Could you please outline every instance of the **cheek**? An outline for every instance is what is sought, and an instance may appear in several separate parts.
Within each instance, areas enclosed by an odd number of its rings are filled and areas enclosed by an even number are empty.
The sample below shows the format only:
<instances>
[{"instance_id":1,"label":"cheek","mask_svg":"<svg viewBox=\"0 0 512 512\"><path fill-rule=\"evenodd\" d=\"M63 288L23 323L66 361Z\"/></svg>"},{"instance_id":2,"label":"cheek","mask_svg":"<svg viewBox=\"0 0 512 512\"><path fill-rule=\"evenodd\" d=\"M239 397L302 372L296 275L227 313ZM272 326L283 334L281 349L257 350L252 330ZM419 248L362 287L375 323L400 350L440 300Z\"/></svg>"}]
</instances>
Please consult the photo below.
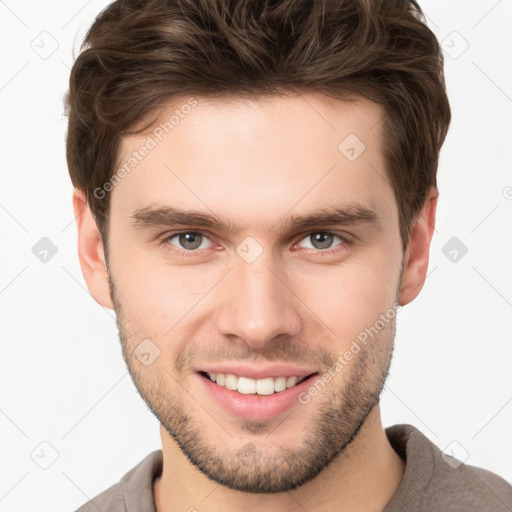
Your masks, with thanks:
<instances>
[{"instance_id":1,"label":"cheek","mask_svg":"<svg viewBox=\"0 0 512 512\"><path fill-rule=\"evenodd\" d=\"M135 257L133 249L131 258L112 258L112 275L116 286L118 298L122 307L124 319L131 326L133 331L145 336L158 338L163 336L172 329L176 331L184 326L194 315L201 311L201 299L205 297L222 275L218 269L196 266L172 266L153 260L143 253ZM177 328L173 327L178 324Z\"/></svg>"},{"instance_id":2,"label":"cheek","mask_svg":"<svg viewBox=\"0 0 512 512\"><path fill-rule=\"evenodd\" d=\"M358 334L371 326L384 314L389 311L396 299L396 289L398 282L398 271L397 262L391 258L373 257L366 261L362 259L356 264L341 265L337 268L321 269L313 273L308 273L306 278L302 278L300 296L306 298L305 302L334 333L336 344L349 345L352 339L356 338Z\"/></svg>"}]
</instances>

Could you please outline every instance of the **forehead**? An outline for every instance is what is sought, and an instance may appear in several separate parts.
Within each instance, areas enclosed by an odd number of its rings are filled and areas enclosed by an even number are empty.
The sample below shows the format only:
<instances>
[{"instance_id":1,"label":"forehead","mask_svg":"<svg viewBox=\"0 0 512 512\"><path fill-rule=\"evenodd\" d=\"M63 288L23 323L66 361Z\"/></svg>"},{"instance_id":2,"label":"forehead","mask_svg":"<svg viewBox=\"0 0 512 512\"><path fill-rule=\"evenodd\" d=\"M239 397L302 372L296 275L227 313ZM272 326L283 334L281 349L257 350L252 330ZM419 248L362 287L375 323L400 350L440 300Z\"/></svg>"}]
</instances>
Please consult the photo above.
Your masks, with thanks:
<instances>
[{"instance_id":1,"label":"forehead","mask_svg":"<svg viewBox=\"0 0 512 512\"><path fill-rule=\"evenodd\" d=\"M393 193L386 175L382 149L381 107L368 100L360 98L352 101L335 100L320 94L304 94L293 96L275 96L254 100L236 98L215 99L183 97L170 103L162 112L157 122L143 135L126 137L122 141L118 168L125 168L124 176L113 189L111 209L125 216L152 205L180 205L210 212L221 212L225 218L235 217L242 222L262 221L261 228L266 229L263 221L274 222L288 211L310 211L314 208L357 202L371 209L385 209L386 202L393 201Z\"/></svg>"}]
</instances>

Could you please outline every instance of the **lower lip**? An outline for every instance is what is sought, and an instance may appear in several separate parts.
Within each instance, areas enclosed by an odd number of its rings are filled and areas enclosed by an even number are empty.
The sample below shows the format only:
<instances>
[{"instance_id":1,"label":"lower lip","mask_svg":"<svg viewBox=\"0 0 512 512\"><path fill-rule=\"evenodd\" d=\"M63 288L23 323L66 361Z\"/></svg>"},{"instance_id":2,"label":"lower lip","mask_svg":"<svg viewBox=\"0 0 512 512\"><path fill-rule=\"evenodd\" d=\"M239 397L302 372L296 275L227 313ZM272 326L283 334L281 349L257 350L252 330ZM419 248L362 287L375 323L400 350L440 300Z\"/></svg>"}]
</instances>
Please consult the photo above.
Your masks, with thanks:
<instances>
[{"instance_id":1,"label":"lower lip","mask_svg":"<svg viewBox=\"0 0 512 512\"><path fill-rule=\"evenodd\" d=\"M220 386L198 372L197 374L202 384L217 403L221 405L224 409L233 415L240 418L255 421L262 421L271 419L280 415L288 411L297 405L301 405L297 397L310 386L311 380L316 374L312 375L296 385L283 391L269 395L243 394Z\"/></svg>"}]
</instances>

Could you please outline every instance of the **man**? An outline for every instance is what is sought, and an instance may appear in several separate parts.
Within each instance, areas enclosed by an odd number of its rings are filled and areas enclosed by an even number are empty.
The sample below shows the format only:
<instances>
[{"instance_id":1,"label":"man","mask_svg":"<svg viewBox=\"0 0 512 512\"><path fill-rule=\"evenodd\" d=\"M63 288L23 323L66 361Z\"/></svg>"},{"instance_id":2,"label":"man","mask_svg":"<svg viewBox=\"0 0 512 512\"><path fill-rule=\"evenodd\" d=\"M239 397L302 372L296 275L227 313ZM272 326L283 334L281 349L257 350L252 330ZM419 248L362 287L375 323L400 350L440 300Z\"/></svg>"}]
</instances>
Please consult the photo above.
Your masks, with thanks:
<instances>
[{"instance_id":1,"label":"man","mask_svg":"<svg viewBox=\"0 0 512 512\"><path fill-rule=\"evenodd\" d=\"M425 281L437 202L436 173L440 150L451 119L444 84L442 54L416 3L403 0L256 1L244 0L120 0L110 5L95 21L71 73L67 149L78 226L80 264L90 292L101 305L115 309L125 361L141 395L160 422L162 446L125 475L121 481L83 506L80 511L356 511L512 511L512 487L497 475L469 465L447 465L439 449L412 425L382 426L378 401L391 364L397 309L417 297Z\"/></svg>"}]
</instances>

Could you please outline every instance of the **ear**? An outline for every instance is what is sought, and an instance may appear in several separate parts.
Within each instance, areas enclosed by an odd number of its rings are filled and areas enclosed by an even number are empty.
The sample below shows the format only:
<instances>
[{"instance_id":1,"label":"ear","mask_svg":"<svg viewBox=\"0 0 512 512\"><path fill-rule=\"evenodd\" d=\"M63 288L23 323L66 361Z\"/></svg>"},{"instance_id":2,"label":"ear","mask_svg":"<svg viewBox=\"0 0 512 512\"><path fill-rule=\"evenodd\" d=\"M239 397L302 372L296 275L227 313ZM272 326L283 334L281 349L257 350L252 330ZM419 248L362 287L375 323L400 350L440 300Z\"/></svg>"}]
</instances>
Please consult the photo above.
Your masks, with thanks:
<instances>
[{"instance_id":1,"label":"ear","mask_svg":"<svg viewBox=\"0 0 512 512\"><path fill-rule=\"evenodd\" d=\"M78 253L83 276L90 292L94 299L101 305L110 309L114 309L109 287L108 282L108 277L103 244L100 234L93 216L83 192L75 188L73 194L73 205L78 231Z\"/></svg>"},{"instance_id":2,"label":"ear","mask_svg":"<svg viewBox=\"0 0 512 512\"><path fill-rule=\"evenodd\" d=\"M413 221L411 228L409 242L404 259L402 275L402 280L398 302L401 305L406 305L416 298L423 287L426 278L429 260L429 253L431 241L435 227L435 219L438 195L438 191L436 187L432 187L422 208L418 213Z\"/></svg>"}]
</instances>

